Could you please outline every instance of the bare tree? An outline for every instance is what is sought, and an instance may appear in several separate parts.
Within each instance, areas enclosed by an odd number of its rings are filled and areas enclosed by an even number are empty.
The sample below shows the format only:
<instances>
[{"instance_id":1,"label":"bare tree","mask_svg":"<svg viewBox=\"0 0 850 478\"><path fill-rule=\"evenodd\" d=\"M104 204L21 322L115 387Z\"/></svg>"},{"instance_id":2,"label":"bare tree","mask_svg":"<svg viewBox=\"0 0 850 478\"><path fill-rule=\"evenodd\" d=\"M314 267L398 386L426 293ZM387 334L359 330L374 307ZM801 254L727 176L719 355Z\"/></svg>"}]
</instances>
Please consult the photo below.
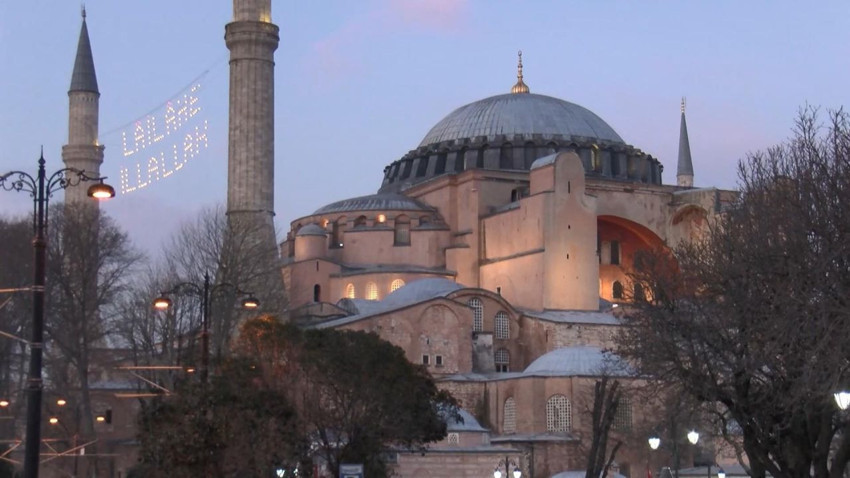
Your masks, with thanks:
<instances>
[{"instance_id":1,"label":"bare tree","mask_svg":"<svg viewBox=\"0 0 850 478\"><path fill-rule=\"evenodd\" d=\"M285 305L280 267L276 249L271 251L256 237L265 231L249 222L243 226L227 218L221 206L204 210L192 220L185 222L163 247L162 261L135 281L133 294L123 303L124 317L120 335L133 351L138 365L179 365L190 367L200 362L200 339L202 332L201 299L197 293L202 292L205 276L210 275L210 349L217 362L227 355L231 340L242 319L267 312L279 313ZM152 302L161 293L172 289L179 284L187 284L178 292L168 296L174 302L168 311L153 310ZM238 291L247 291L259 298L260 308L246 313L238 309ZM154 379L169 390L174 386L174 373L159 373Z\"/></svg>"},{"instance_id":2,"label":"bare tree","mask_svg":"<svg viewBox=\"0 0 850 478\"><path fill-rule=\"evenodd\" d=\"M850 302L850 131L847 113L833 112L828 127L820 127L815 110L806 108L799 117L794 137L787 143L748 156L739 166L740 196L713 224L704 240L684 245L671 252L657 250L638 257L632 279L649 292L649 301L636 301L619 338L618 353L636 362L642 372L677 384L684 392L713 409L721 425L717 435L740 429L741 448L746 452L753 476L800 477L838 478L850 459L850 423L831 400L833 392L850 384Z\"/></svg>"},{"instance_id":3,"label":"bare tree","mask_svg":"<svg viewBox=\"0 0 850 478\"><path fill-rule=\"evenodd\" d=\"M79 429L72 431L84 439L94 438L94 414L90 392L90 380L93 369L100 365L95 350L110 346L111 325L119 319L115 305L121 295L126 292L130 277L143 256L133 249L128 235L98 209L89 205L67 206L52 209L48 232L48 257L46 299L48 312L45 326L49 339L46 350L46 365L51 386L58 391L80 390L76 402Z\"/></svg>"},{"instance_id":4,"label":"bare tree","mask_svg":"<svg viewBox=\"0 0 850 478\"><path fill-rule=\"evenodd\" d=\"M233 287L220 287L221 293L212 297L211 319L212 335L212 349L219 358L229 349L231 339L236 331L243 316L237 313L235 291L239 289L250 292L260 299L260 309L254 311L254 316L260 313L280 314L286 305L283 288L278 250L269 250L268 241L262 240L267 230L251 221L240 222L234 219L228 219L220 206L202 211L195 221L184 224L171 241L165 252L167 268L178 280L201 284L205 274L210 274L213 284L229 284Z\"/></svg>"},{"instance_id":5,"label":"bare tree","mask_svg":"<svg viewBox=\"0 0 850 478\"><path fill-rule=\"evenodd\" d=\"M611 429L614 423L619 403L622 396L620 389L620 382L611 379L607 376L603 376L600 380L596 381L594 388L593 405L591 417L591 441L588 453L586 472L586 478L606 478L608 470L613 462L617 453L623 442L616 439L614 445L609 449L608 442Z\"/></svg>"},{"instance_id":6,"label":"bare tree","mask_svg":"<svg viewBox=\"0 0 850 478\"><path fill-rule=\"evenodd\" d=\"M15 437L16 425L26 407L23 391L26 383L27 347L25 342L13 337L29 337L31 318L31 298L28 290L32 283L32 222L24 218L14 219L0 219L0 289L5 292L0 293L0 399L10 402L4 407L0 408L0 440L9 440Z\"/></svg>"}]
</instances>

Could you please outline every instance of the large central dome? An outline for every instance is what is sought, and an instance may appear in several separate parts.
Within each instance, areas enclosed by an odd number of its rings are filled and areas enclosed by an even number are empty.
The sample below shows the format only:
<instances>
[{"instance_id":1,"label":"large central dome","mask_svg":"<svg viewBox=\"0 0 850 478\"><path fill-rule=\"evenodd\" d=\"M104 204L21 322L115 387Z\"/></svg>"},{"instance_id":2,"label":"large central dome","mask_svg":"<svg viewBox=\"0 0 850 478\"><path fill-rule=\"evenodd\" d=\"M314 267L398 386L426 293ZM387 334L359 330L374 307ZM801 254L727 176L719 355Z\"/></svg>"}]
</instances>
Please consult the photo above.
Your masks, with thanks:
<instances>
[{"instance_id":1,"label":"large central dome","mask_svg":"<svg viewBox=\"0 0 850 478\"><path fill-rule=\"evenodd\" d=\"M529 171L536 159L559 152L575 152L581 159L587 175L614 180L661 184L662 166L656 159L627 144L604 120L586 108L557 98L531 93L523 78L521 56L520 52L517 73L517 81L511 89L511 93L489 97L466 105L456 109L431 128L418 147L386 167L379 193L397 193L440 176L458 174L471 169L509 171Z\"/></svg>"},{"instance_id":2,"label":"large central dome","mask_svg":"<svg viewBox=\"0 0 850 478\"><path fill-rule=\"evenodd\" d=\"M586 108L557 98L531 93L527 94L504 94L483 99L458 108L435 125L420 143L420 147L441 143L447 141L484 136L492 138L498 135L514 136L539 134L546 139L556 136L578 139L593 139L607 142L624 144L622 138L601 118Z\"/></svg>"}]
</instances>

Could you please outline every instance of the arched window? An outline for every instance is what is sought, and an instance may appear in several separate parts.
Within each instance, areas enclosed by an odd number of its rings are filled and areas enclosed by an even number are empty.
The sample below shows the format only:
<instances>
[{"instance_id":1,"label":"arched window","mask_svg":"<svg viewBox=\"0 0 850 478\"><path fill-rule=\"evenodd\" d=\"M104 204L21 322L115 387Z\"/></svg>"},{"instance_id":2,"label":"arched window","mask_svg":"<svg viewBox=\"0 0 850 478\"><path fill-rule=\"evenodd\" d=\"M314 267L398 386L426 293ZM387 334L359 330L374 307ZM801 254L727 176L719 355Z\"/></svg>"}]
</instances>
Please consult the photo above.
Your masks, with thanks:
<instances>
[{"instance_id":1,"label":"arched window","mask_svg":"<svg viewBox=\"0 0 850 478\"><path fill-rule=\"evenodd\" d=\"M476 298L473 298L468 301L468 306L473 309L473 331L479 332L483 330L483 305L480 299Z\"/></svg>"},{"instance_id":2,"label":"arched window","mask_svg":"<svg viewBox=\"0 0 850 478\"><path fill-rule=\"evenodd\" d=\"M494 360L497 372L508 372L510 367L510 355L507 349L501 348L495 351Z\"/></svg>"},{"instance_id":3,"label":"arched window","mask_svg":"<svg viewBox=\"0 0 850 478\"><path fill-rule=\"evenodd\" d=\"M501 146L500 153L500 158L499 169L513 169L513 148L511 143L505 143Z\"/></svg>"},{"instance_id":4,"label":"arched window","mask_svg":"<svg viewBox=\"0 0 850 478\"><path fill-rule=\"evenodd\" d=\"M362 228L367 226L367 220L366 216L360 216L355 219L354 224L354 228Z\"/></svg>"},{"instance_id":5,"label":"arched window","mask_svg":"<svg viewBox=\"0 0 850 478\"><path fill-rule=\"evenodd\" d=\"M410 245L410 220L406 215L401 215L395 218L394 237L394 246L403 246Z\"/></svg>"},{"instance_id":6,"label":"arched window","mask_svg":"<svg viewBox=\"0 0 850 478\"><path fill-rule=\"evenodd\" d=\"M602 167L601 154L599 147L595 143L591 147L591 169L594 171L601 171Z\"/></svg>"},{"instance_id":7,"label":"arched window","mask_svg":"<svg viewBox=\"0 0 850 478\"><path fill-rule=\"evenodd\" d=\"M547 431L552 432L568 432L571 428L571 404L565 395L552 395L547 401L546 408L546 413Z\"/></svg>"},{"instance_id":8,"label":"arched window","mask_svg":"<svg viewBox=\"0 0 850 478\"><path fill-rule=\"evenodd\" d=\"M500 339L510 339L509 319L508 315L505 311L500 311L495 315L494 324L494 330L495 338Z\"/></svg>"},{"instance_id":9,"label":"arched window","mask_svg":"<svg viewBox=\"0 0 850 478\"><path fill-rule=\"evenodd\" d=\"M416 172L416 177L422 177L426 174L428 167L430 156L424 156L419 159Z\"/></svg>"},{"instance_id":10,"label":"arched window","mask_svg":"<svg viewBox=\"0 0 850 478\"><path fill-rule=\"evenodd\" d=\"M377 286L375 282L368 282L366 286L366 293L365 298L369 300L378 300L378 290Z\"/></svg>"},{"instance_id":11,"label":"arched window","mask_svg":"<svg viewBox=\"0 0 850 478\"><path fill-rule=\"evenodd\" d=\"M313 290L313 301L316 302L320 302L321 298L321 287L319 284L315 284Z\"/></svg>"},{"instance_id":12,"label":"arched window","mask_svg":"<svg viewBox=\"0 0 850 478\"><path fill-rule=\"evenodd\" d=\"M390 291L391 292L393 292L397 290L405 285L405 282L401 279L396 279L391 282Z\"/></svg>"},{"instance_id":13,"label":"arched window","mask_svg":"<svg viewBox=\"0 0 850 478\"><path fill-rule=\"evenodd\" d=\"M640 283L635 283L634 286L634 301L637 302L643 302L646 300L646 296L643 287Z\"/></svg>"},{"instance_id":14,"label":"arched window","mask_svg":"<svg viewBox=\"0 0 850 478\"><path fill-rule=\"evenodd\" d=\"M611 241L610 246L610 265L620 265L620 245L619 241Z\"/></svg>"},{"instance_id":15,"label":"arched window","mask_svg":"<svg viewBox=\"0 0 850 478\"><path fill-rule=\"evenodd\" d=\"M624 289L622 284L618 281L614 281L613 285L612 286L612 295L613 299L622 299L624 294Z\"/></svg>"},{"instance_id":16,"label":"arched window","mask_svg":"<svg viewBox=\"0 0 850 478\"><path fill-rule=\"evenodd\" d=\"M511 434L516 433L516 404L514 399L515 398L511 397L506 400L504 404L503 421L503 434Z\"/></svg>"},{"instance_id":17,"label":"arched window","mask_svg":"<svg viewBox=\"0 0 850 478\"><path fill-rule=\"evenodd\" d=\"M350 283L346 285L345 292L345 298L353 299L356 298L355 287L353 283Z\"/></svg>"},{"instance_id":18,"label":"arched window","mask_svg":"<svg viewBox=\"0 0 850 478\"><path fill-rule=\"evenodd\" d=\"M612 425L615 430L622 431L630 431L632 427L632 404L629 397L621 397L618 401L617 407Z\"/></svg>"},{"instance_id":19,"label":"arched window","mask_svg":"<svg viewBox=\"0 0 850 478\"><path fill-rule=\"evenodd\" d=\"M455 161L454 170L456 172L461 172L465 170L465 157L467 150L466 148L463 148L457 152Z\"/></svg>"},{"instance_id":20,"label":"arched window","mask_svg":"<svg viewBox=\"0 0 850 478\"><path fill-rule=\"evenodd\" d=\"M445 172L445 168L447 160L447 151L442 151L438 153L437 160L434 173L437 174L442 174Z\"/></svg>"},{"instance_id":21,"label":"arched window","mask_svg":"<svg viewBox=\"0 0 850 478\"><path fill-rule=\"evenodd\" d=\"M530 169L533 163L537 158L534 142L526 142L524 146L524 165L525 169Z\"/></svg>"},{"instance_id":22,"label":"arched window","mask_svg":"<svg viewBox=\"0 0 850 478\"><path fill-rule=\"evenodd\" d=\"M490 147L486 144L479 149L478 148L475 166L477 168L483 168L484 166L484 158L486 150Z\"/></svg>"}]
</instances>

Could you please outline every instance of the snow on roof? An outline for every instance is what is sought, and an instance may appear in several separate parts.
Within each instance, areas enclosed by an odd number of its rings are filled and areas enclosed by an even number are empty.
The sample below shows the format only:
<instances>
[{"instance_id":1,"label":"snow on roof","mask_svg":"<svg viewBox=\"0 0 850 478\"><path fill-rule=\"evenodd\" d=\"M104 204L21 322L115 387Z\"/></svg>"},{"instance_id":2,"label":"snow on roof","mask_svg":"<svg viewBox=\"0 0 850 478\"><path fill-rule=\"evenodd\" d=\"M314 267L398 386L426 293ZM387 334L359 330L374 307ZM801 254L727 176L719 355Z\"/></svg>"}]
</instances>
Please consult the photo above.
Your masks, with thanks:
<instances>
[{"instance_id":1,"label":"snow on roof","mask_svg":"<svg viewBox=\"0 0 850 478\"><path fill-rule=\"evenodd\" d=\"M451 293L465 287L455 282L442 278L427 278L413 281L400 288L388 295L382 301L374 301L362 299L343 299L337 303L342 309L350 311L352 315L317 324L316 328L329 328L360 320L369 316L390 311L439 297L444 297Z\"/></svg>"},{"instance_id":2,"label":"snow on roof","mask_svg":"<svg viewBox=\"0 0 850 478\"><path fill-rule=\"evenodd\" d=\"M389 308L397 308L431 299L437 297L443 297L454 291L464 288L463 286L453 281L443 278L427 278L414 281L409 283L386 296L382 303Z\"/></svg>"},{"instance_id":3,"label":"snow on roof","mask_svg":"<svg viewBox=\"0 0 850 478\"><path fill-rule=\"evenodd\" d=\"M586 470L581 470L579 471L564 471L551 476L551 478L585 478L586 474ZM608 473L605 477L612 478L627 478L623 475L618 473Z\"/></svg>"},{"instance_id":4,"label":"snow on roof","mask_svg":"<svg viewBox=\"0 0 850 478\"><path fill-rule=\"evenodd\" d=\"M563 323L581 323L601 325L620 325L621 321L610 312L592 311L564 310L550 310L538 311L524 310L520 309L524 315L549 321Z\"/></svg>"},{"instance_id":5,"label":"snow on roof","mask_svg":"<svg viewBox=\"0 0 850 478\"><path fill-rule=\"evenodd\" d=\"M598 376L602 375L621 376L627 376L632 374L628 368L616 355L608 353L597 347L587 346L575 346L556 349L543 355L535 360L524 370L523 375L568 376Z\"/></svg>"},{"instance_id":6,"label":"snow on roof","mask_svg":"<svg viewBox=\"0 0 850 478\"><path fill-rule=\"evenodd\" d=\"M487 432L488 430L482 427L474 416L467 411L461 408L462 409L458 409L459 414L462 421L458 421L452 417L447 417L446 422L448 431L453 432L465 431L480 432Z\"/></svg>"}]
</instances>

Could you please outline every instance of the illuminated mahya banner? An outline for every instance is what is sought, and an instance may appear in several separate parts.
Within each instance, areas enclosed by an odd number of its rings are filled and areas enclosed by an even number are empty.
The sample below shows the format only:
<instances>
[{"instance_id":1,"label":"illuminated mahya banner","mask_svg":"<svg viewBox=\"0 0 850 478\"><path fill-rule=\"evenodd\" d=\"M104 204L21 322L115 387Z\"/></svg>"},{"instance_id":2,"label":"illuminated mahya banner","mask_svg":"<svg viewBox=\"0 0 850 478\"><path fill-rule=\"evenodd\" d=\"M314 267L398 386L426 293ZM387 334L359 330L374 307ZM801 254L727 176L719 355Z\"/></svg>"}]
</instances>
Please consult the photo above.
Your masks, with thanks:
<instances>
[{"instance_id":1,"label":"illuminated mahya banner","mask_svg":"<svg viewBox=\"0 0 850 478\"><path fill-rule=\"evenodd\" d=\"M125 164L120 167L120 192L124 194L136 191L168 177L183 168L187 163L208 146L207 134L208 122L201 114L200 90L202 85L197 81L160 107L129 125L121 129L122 153Z\"/></svg>"}]
</instances>

